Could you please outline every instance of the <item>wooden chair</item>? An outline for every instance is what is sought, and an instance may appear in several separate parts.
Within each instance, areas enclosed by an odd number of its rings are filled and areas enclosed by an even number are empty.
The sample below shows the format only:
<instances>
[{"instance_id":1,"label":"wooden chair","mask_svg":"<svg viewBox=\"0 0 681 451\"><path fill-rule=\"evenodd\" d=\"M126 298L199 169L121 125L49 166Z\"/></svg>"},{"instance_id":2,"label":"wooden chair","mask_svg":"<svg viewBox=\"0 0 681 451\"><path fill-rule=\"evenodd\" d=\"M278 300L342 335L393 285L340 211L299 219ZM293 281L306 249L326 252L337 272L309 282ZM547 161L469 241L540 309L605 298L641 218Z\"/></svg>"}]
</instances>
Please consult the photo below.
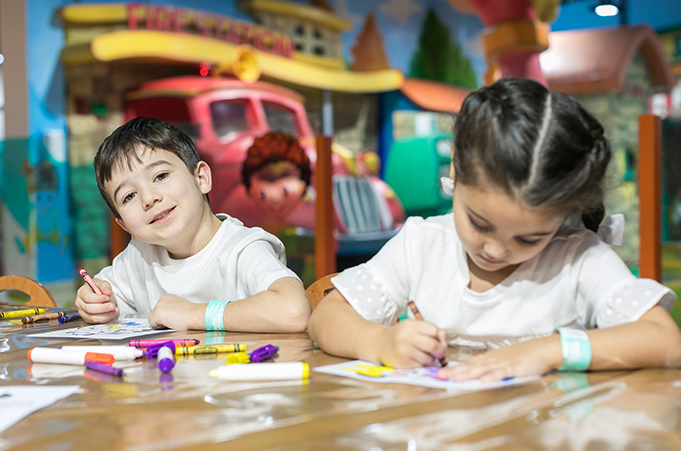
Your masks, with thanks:
<instances>
[{"instance_id":1,"label":"wooden chair","mask_svg":"<svg viewBox=\"0 0 681 451\"><path fill-rule=\"evenodd\" d=\"M14 275L6 275L0 277L0 291L6 290L8 289L20 291L28 295L30 298L26 305L40 307L57 307L55 300L46 288L38 282L32 279L26 277Z\"/></svg>"},{"instance_id":2,"label":"wooden chair","mask_svg":"<svg viewBox=\"0 0 681 451\"><path fill-rule=\"evenodd\" d=\"M310 301L311 306L313 311L319 303L326 294L334 288L333 284L331 283L330 279L337 275L339 273L332 273L321 278L317 280L313 283L306 289L306 293Z\"/></svg>"}]
</instances>

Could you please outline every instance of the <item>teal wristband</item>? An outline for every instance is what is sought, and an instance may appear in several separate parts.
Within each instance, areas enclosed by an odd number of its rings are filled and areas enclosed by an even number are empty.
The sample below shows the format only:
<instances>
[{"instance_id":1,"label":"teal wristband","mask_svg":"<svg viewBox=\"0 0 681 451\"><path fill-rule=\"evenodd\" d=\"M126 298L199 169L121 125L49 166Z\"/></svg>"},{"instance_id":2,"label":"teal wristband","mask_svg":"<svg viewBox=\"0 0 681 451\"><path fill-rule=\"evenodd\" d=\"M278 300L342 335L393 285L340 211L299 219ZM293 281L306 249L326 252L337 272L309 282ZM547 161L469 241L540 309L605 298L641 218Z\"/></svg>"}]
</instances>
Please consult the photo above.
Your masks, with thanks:
<instances>
[{"instance_id":1,"label":"teal wristband","mask_svg":"<svg viewBox=\"0 0 681 451\"><path fill-rule=\"evenodd\" d=\"M224 326L223 317L224 311L229 301L219 301L213 300L209 302L209 303L205 312L204 322L206 331L221 331L225 330Z\"/></svg>"},{"instance_id":2,"label":"teal wristband","mask_svg":"<svg viewBox=\"0 0 681 451\"><path fill-rule=\"evenodd\" d=\"M558 371L583 371L587 370L591 363L592 355L590 340L585 330L566 328L557 328L560 335L562 354L564 361Z\"/></svg>"}]
</instances>

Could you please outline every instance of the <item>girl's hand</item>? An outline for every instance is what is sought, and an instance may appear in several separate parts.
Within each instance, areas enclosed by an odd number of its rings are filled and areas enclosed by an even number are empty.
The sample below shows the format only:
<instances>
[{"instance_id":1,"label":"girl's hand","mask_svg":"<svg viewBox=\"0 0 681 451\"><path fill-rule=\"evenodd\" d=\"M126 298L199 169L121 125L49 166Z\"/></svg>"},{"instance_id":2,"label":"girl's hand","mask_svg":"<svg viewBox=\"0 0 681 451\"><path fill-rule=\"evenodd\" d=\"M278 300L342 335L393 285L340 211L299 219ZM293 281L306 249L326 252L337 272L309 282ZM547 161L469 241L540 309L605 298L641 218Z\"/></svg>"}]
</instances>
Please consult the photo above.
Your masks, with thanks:
<instances>
[{"instance_id":1,"label":"girl's hand","mask_svg":"<svg viewBox=\"0 0 681 451\"><path fill-rule=\"evenodd\" d=\"M96 294L88 284L84 284L78 289L76 299L74 305L77 309L81 317L87 322L93 324L101 324L109 322L118 316L120 312L112 298L112 291L111 286L108 282L97 279L92 281L99 287L103 294L102 295Z\"/></svg>"},{"instance_id":2,"label":"girl's hand","mask_svg":"<svg viewBox=\"0 0 681 451\"><path fill-rule=\"evenodd\" d=\"M148 319L150 325L155 328L164 327L176 330L205 330L205 312L208 304L199 304L188 301L176 295L171 294L162 296L151 312Z\"/></svg>"},{"instance_id":3,"label":"girl's hand","mask_svg":"<svg viewBox=\"0 0 681 451\"><path fill-rule=\"evenodd\" d=\"M519 377L545 374L553 369L557 369L563 362L559 336L555 334L551 336L514 344L476 356L460 364L443 369L438 372L438 377L447 378L459 381L474 379L479 379L484 382L496 381L511 377Z\"/></svg>"},{"instance_id":4,"label":"girl's hand","mask_svg":"<svg viewBox=\"0 0 681 451\"><path fill-rule=\"evenodd\" d=\"M447 347L446 332L435 325L425 321L405 320L398 323L394 326L386 328L378 343L378 359L385 365L398 368L406 368L421 367L432 363L444 356Z\"/></svg>"}]
</instances>

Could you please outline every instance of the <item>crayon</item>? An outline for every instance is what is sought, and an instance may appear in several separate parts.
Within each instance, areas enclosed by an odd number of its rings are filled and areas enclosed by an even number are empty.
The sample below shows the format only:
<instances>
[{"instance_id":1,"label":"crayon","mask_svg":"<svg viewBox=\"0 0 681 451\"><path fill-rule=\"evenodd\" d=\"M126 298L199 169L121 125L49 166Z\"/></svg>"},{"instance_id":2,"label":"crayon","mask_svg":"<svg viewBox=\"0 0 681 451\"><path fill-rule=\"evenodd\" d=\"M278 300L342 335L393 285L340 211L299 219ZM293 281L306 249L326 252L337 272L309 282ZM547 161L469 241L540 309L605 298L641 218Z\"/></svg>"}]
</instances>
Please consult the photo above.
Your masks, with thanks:
<instances>
[{"instance_id":1,"label":"crayon","mask_svg":"<svg viewBox=\"0 0 681 451\"><path fill-rule=\"evenodd\" d=\"M408 303L408 305L414 316L417 320L423 321L423 318L415 304L411 299ZM444 357L439 358L438 360L442 367L446 367L448 363L446 357L442 356Z\"/></svg>"},{"instance_id":2,"label":"crayon","mask_svg":"<svg viewBox=\"0 0 681 451\"><path fill-rule=\"evenodd\" d=\"M86 368L101 372L119 377L125 376L124 370L109 365L98 362L90 361L85 361L84 365Z\"/></svg>"},{"instance_id":3,"label":"crayon","mask_svg":"<svg viewBox=\"0 0 681 451\"><path fill-rule=\"evenodd\" d=\"M94 282L85 270L86 269L80 268L78 273L82 276L85 281L91 288L96 294L101 295L103 294L99 288Z\"/></svg>"},{"instance_id":4,"label":"crayon","mask_svg":"<svg viewBox=\"0 0 681 451\"><path fill-rule=\"evenodd\" d=\"M164 373L168 373L174 368L175 364L175 359L173 353L173 351L170 346L164 346L159 349L157 357L158 359L157 364L159 369Z\"/></svg>"},{"instance_id":5,"label":"crayon","mask_svg":"<svg viewBox=\"0 0 681 451\"><path fill-rule=\"evenodd\" d=\"M36 315L44 313L44 308L33 308L31 309L14 310L5 312L0 312L0 319L9 318L23 317L32 315Z\"/></svg>"},{"instance_id":6,"label":"crayon","mask_svg":"<svg viewBox=\"0 0 681 451\"><path fill-rule=\"evenodd\" d=\"M59 319L57 320L61 323L67 322L75 320L81 319L81 316L77 313L73 313L75 314L72 314L57 318Z\"/></svg>"},{"instance_id":7,"label":"crayon","mask_svg":"<svg viewBox=\"0 0 681 451\"><path fill-rule=\"evenodd\" d=\"M129 346L139 348L144 348L155 345L163 343L171 342L175 344L175 346L194 346L199 344L201 340L195 339L173 339L169 340L157 339L151 339L147 340L129 340Z\"/></svg>"},{"instance_id":8,"label":"crayon","mask_svg":"<svg viewBox=\"0 0 681 451\"><path fill-rule=\"evenodd\" d=\"M117 361L131 361L143 356L145 355L143 350L135 348L131 348L127 346L105 346L63 346L59 349L70 352L90 352L112 354Z\"/></svg>"},{"instance_id":9,"label":"crayon","mask_svg":"<svg viewBox=\"0 0 681 451\"><path fill-rule=\"evenodd\" d=\"M211 354L226 352L235 352L244 351L246 348L246 344L241 344L231 343L229 344L207 345L200 346L180 347L176 348L175 353L177 355L181 355L186 356L190 355Z\"/></svg>"},{"instance_id":10,"label":"crayon","mask_svg":"<svg viewBox=\"0 0 681 451\"><path fill-rule=\"evenodd\" d=\"M109 354L87 352L65 351L60 349L41 347L34 347L29 350L27 356L30 361L34 363L53 363L62 364L83 365L85 361L89 360L107 364L111 364L115 361L113 355Z\"/></svg>"},{"instance_id":11,"label":"crayon","mask_svg":"<svg viewBox=\"0 0 681 451\"><path fill-rule=\"evenodd\" d=\"M25 324L40 321L46 320L57 319L66 315L66 312L56 312L54 313L50 313L42 315L37 315L25 317L21 319L22 323Z\"/></svg>"},{"instance_id":12,"label":"crayon","mask_svg":"<svg viewBox=\"0 0 681 451\"><path fill-rule=\"evenodd\" d=\"M309 379L309 364L302 362L287 362L285 363L256 363L241 365L224 365L210 371L210 375L219 379L234 380L242 381L245 380L278 380L305 379Z\"/></svg>"}]
</instances>

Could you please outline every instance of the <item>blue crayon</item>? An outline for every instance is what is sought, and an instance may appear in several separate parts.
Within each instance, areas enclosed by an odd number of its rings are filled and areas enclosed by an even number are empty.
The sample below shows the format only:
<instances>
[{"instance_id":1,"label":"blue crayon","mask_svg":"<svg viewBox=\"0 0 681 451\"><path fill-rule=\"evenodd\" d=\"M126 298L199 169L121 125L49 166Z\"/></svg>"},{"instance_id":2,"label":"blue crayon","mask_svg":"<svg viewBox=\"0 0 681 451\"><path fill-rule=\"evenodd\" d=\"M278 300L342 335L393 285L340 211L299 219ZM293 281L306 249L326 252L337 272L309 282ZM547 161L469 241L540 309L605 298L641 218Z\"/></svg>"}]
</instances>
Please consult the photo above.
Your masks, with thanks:
<instances>
[{"instance_id":1,"label":"blue crayon","mask_svg":"<svg viewBox=\"0 0 681 451\"><path fill-rule=\"evenodd\" d=\"M77 313L72 314L68 315L58 318L58 321L61 323L68 322L74 320L81 319L81 316Z\"/></svg>"}]
</instances>

